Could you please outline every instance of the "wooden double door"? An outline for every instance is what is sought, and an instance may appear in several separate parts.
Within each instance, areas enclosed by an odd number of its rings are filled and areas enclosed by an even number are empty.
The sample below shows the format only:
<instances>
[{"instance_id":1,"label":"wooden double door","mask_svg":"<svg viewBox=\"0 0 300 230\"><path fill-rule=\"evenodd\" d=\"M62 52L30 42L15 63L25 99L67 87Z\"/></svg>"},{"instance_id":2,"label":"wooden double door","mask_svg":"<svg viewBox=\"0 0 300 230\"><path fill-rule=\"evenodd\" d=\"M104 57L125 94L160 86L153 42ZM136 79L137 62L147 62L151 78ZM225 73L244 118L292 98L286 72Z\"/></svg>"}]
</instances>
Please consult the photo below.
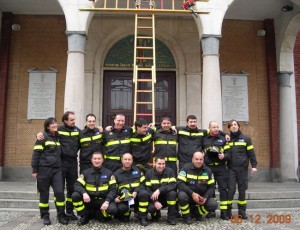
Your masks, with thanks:
<instances>
[{"instance_id":1,"label":"wooden double door","mask_svg":"<svg viewBox=\"0 0 300 230\"><path fill-rule=\"evenodd\" d=\"M132 126L134 122L133 112L134 106L134 94L133 75L132 71L104 71L103 108L103 126L112 125L113 121L115 115L120 113L125 115L126 119L126 125ZM176 120L176 73L173 71L162 71L156 73L157 80L155 88L155 121L160 123L160 118L167 115L171 117L173 124ZM140 113L149 113L151 109L150 105L143 108L144 112L139 110ZM141 78L146 77L151 73L145 72L141 72ZM143 117L149 122L153 121L151 117Z\"/></svg>"}]
</instances>

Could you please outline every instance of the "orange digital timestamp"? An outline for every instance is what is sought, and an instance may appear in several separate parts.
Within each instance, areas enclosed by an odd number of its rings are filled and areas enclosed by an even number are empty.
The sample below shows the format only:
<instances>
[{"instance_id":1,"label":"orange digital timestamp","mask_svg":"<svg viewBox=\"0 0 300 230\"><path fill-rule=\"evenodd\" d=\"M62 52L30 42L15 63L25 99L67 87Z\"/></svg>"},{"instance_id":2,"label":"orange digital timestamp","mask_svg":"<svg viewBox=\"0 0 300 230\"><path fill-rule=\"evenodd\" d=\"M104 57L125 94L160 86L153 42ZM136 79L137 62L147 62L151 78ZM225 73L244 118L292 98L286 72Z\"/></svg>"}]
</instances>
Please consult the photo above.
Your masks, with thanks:
<instances>
[{"instance_id":1,"label":"orange digital timestamp","mask_svg":"<svg viewBox=\"0 0 300 230\"><path fill-rule=\"evenodd\" d=\"M291 215L289 214L267 214L266 219L266 221L260 214L256 214L254 215L250 215L250 222L254 224L263 224L261 223L268 224L287 224L291 223L292 219ZM241 215L232 215L230 219L231 223L238 224L244 223L242 218Z\"/></svg>"}]
</instances>

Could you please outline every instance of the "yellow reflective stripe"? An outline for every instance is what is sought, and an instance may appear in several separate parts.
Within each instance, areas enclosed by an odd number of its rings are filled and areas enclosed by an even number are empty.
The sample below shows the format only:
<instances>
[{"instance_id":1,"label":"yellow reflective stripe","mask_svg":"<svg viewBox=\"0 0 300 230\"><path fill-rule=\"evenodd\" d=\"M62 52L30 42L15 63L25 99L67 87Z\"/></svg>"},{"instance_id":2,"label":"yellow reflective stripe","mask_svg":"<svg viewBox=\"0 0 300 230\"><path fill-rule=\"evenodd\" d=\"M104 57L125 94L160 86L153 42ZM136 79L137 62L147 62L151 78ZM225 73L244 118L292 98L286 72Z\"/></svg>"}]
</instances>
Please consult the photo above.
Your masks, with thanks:
<instances>
[{"instance_id":1,"label":"yellow reflective stripe","mask_svg":"<svg viewBox=\"0 0 300 230\"><path fill-rule=\"evenodd\" d=\"M62 131L58 131L58 134L66 136L70 136L70 133L68 132Z\"/></svg>"},{"instance_id":2,"label":"yellow reflective stripe","mask_svg":"<svg viewBox=\"0 0 300 230\"><path fill-rule=\"evenodd\" d=\"M185 209L189 208L189 204L188 204L184 206L180 206L179 204L179 206L181 210L185 210Z\"/></svg>"},{"instance_id":3,"label":"yellow reflective stripe","mask_svg":"<svg viewBox=\"0 0 300 230\"><path fill-rule=\"evenodd\" d=\"M111 215L109 214L104 210L101 210L102 213L104 217L109 217Z\"/></svg>"},{"instance_id":4,"label":"yellow reflective stripe","mask_svg":"<svg viewBox=\"0 0 300 230\"><path fill-rule=\"evenodd\" d=\"M170 205L176 205L176 201L167 201L167 204Z\"/></svg>"},{"instance_id":5,"label":"yellow reflective stripe","mask_svg":"<svg viewBox=\"0 0 300 230\"><path fill-rule=\"evenodd\" d=\"M142 207L148 206L149 202L139 202L139 206L144 206Z\"/></svg>"},{"instance_id":6,"label":"yellow reflective stripe","mask_svg":"<svg viewBox=\"0 0 300 230\"><path fill-rule=\"evenodd\" d=\"M210 163L209 165L214 166L221 164L217 162L212 162L214 163Z\"/></svg>"},{"instance_id":7,"label":"yellow reflective stripe","mask_svg":"<svg viewBox=\"0 0 300 230\"><path fill-rule=\"evenodd\" d=\"M237 203L241 205L243 205L247 204L247 201L245 200L242 201L238 200Z\"/></svg>"},{"instance_id":8,"label":"yellow reflective stripe","mask_svg":"<svg viewBox=\"0 0 300 230\"><path fill-rule=\"evenodd\" d=\"M125 144L130 143L130 139L126 140L118 140L108 141L106 144L106 146L110 146L118 144Z\"/></svg>"},{"instance_id":9,"label":"yellow reflective stripe","mask_svg":"<svg viewBox=\"0 0 300 230\"><path fill-rule=\"evenodd\" d=\"M181 210L181 212L183 215L191 213L190 212L190 210L188 209L184 211Z\"/></svg>"},{"instance_id":10,"label":"yellow reflective stripe","mask_svg":"<svg viewBox=\"0 0 300 230\"><path fill-rule=\"evenodd\" d=\"M45 146L52 145L60 145L60 143L58 142L50 141L46 141L45 144Z\"/></svg>"},{"instance_id":11,"label":"yellow reflective stripe","mask_svg":"<svg viewBox=\"0 0 300 230\"><path fill-rule=\"evenodd\" d=\"M224 205L220 205L220 210L227 210L227 205L222 206Z\"/></svg>"},{"instance_id":12,"label":"yellow reflective stripe","mask_svg":"<svg viewBox=\"0 0 300 230\"><path fill-rule=\"evenodd\" d=\"M197 180L197 175L187 174L186 178L187 177L189 179L193 179Z\"/></svg>"},{"instance_id":13,"label":"yellow reflective stripe","mask_svg":"<svg viewBox=\"0 0 300 230\"><path fill-rule=\"evenodd\" d=\"M169 182L169 178L162 178L160 181L160 183L168 183Z\"/></svg>"},{"instance_id":14,"label":"yellow reflective stripe","mask_svg":"<svg viewBox=\"0 0 300 230\"><path fill-rule=\"evenodd\" d=\"M78 136L79 134L78 130L77 132L71 132L71 136Z\"/></svg>"},{"instance_id":15,"label":"yellow reflective stripe","mask_svg":"<svg viewBox=\"0 0 300 230\"><path fill-rule=\"evenodd\" d=\"M208 181L207 183L208 185L211 184L215 183L215 180L213 179L209 180Z\"/></svg>"},{"instance_id":16,"label":"yellow reflective stripe","mask_svg":"<svg viewBox=\"0 0 300 230\"><path fill-rule=\"evenodd\" d=\"M141 139L139 138L130 138L130 141L133 142L141 142Z\"/></svg>"},{"instance_id":17,"label":"yellow reflective stripe","mask_svg":"<svg viewBox=\"0 0 300 230\"><path fill-rule=\"evenodd\" d=\"M177 157L165 157L165 161L177 161Z\"/></svg>"},{"instance_id":18,"label":"yellow reflective stripe","mask_svg":"<svg viewBox=\"0 0 300 230\"><path fill-rule=\"evenodd\" d=\"M75 206L79 206L83 204L83 201L79 201L81 202L73 202L74 207Z\"/></svg>"},{"instance_id":19,"label":"yellow reflective stripe","mask_svg":"<svg viewBox=\"0 0 300 230\"><path fill-rule=\"evenodd\" d=\"M248 150L254 149L253 145L251 145L247 147L247 151Z\"/></svg>"},{"instance_id":20,"label":"yellow reflective stripe","mask_svg":"<svg viewBox=\"0 0 300 230\"><path fill-rule=\"evenodd\" d=\"M83 205L79 207L77 207L75 206L76 211L81 211L86 207Z\"/></svg>"},{"instance_id":21,"label":"yellow reflective stripe","mask_svg":"<svg viewBox=\"0 0 300 230\"><path fill-rule=\"evenodd\" d=\"M87 138L82 138L80 139L80 143L89 141L93 140L89 137L85 137Z\"/></svg>"},{"instance_id":22,"label":"yellow reflective stripe","mask_svg":"<svg viewBox=\"0 0 300 230\"><path fill-rule=\"evenodd\" d=\"M108 185L105 185L101 186L97 188L98 187L86 186L86 190L89 191L94 191L92 192L99 191L103 191L108 190Z\"/></svg>"},{"instance_id":23,"label":"yellow reflective stripe","mask_svg":"<svg viewBox=\"0 0 300 230\"><path fill-rule=\"evenodd\" d=\"M78 178L77 181L80 182L84 187L86 183L82 178L81 178Z\"/></svg>"},{"instance_id":24,"label":"yellow reflective stripe","mask_svg":"<svg viewBox=\"0 0 300 230\"><path fill-rule=\"evenodd\" d=\"M204 133L202 132L198 132L200 133L191 133L191 136L204 136Z\"/></svg>"},{"instance_id":25,"label":"yellow reflective stripe","mask_svg":"<svg viewBox=\"0 0 300 230\"><path fill-rule=\"evenodd\" d=\"M155 141L154 143L159 145L160 144L166 144L175 145L178 143L175 141L166 141L158 140L160 141Z\"/></svg>"},{"instance_id":26,"label":"yellow reflective stripe","mask_svg":"<svg viewBox=\"0 0 300 230\"><path fill-rule=\"evenodd\" d=\"M145 176L142 176L140 179L140 183L141 183L145 180Z\"/></svg>"},{"instance_id":27,"label":"yellow reflective stripe","mask_svg":"<svg viewBox=\"0 0 300 230\"><path fill-rule=\"evenodd\" d=\"M198 210L201 215L204 215L208 213L208 211L203 207L205 206L198 206Z\"/></svg>"},{"instance_id":28,"label":"yellow reflective stripe","mask_svg":"<svg viewBox=\"0 0 300 230\"><path fill-rule=\"evenodd\" d=\"M154 184L160 184L159 180L151 180L151 183Z\"/></svg>"},{"instance_id":29,"label":"yellow reflective stripe","mask_svg":"<svg viewBox=\"0 0 300 230\"><path fill-rule=\"evenodd\" d=\"M72 202L72 198L66 197L66 201L71 202Z\"/></svg>"},{"instance_id":30,"label":"yellow reflective stripe","mask_svg":"<svg viewBox=\"0 0 300 230\"><path fill-rule=\"evenodd\" d=\"M229 146L235 146L233 145L238 146L245 146L248 144L245 142L231 142L230 141Z\"/></svg>"},{"instance_id":31,"label":"yellow reflective stripe","mask_svg":"<svg viewBox=\"0 0 300 230\"><path fill-rule=\"evenodd\" d=\"M145 141L152 138L152 137L151 133L150 135L145 136L147 137L142 138L143 141Z\"/></svg>"},{"instance_id":32,"label":"yellow reflective stripe","mask_svg":"<svg viewBox=\"0 0 300 230\"><path fill-rule=\"evenodd\" d=\"M48 203L47 203L39 203L39 207L45 208L50 206L49 205Z\"/></svg>"},{"instance_id":33,"label":"yellow reflective stripe","mask_svg":"<svg viewBox=\"0 0 300 230\"><path fill-rule=\"evenodd\" d=\"M131 187L138 187L140 184L141 183L131 183Z\"/></svg>"},{"instance_id":34,"label":"yellow reflective stripe","mask_svg":"<svg viewBox=\"0 0 300 230\"><path fill-rule=\"evenodd\" d=\"M105 155L104 158L106 159L115 160L119 160L122 158L119 156L111 156Z\"/></svg>"},{"instance_id":35,"label":"yellow reflective stripe","mask_svg":"<svg viewBox=\"0 0 300 230\"><path fill-rule=\"evenodd\" d=\"M227 204L230 205L234 204L233 203L233 201L231 200L227 200Z\"/></svg>"},{"instance_id":36,"label":"yellow reflective stripe","mask_svg":"<svg viewBox=\"0 0 300 230\"><path fill-rule=\"evenodd\" d=\"M63 202L56 202L54 203L58 206L64 206L66 204Z\"/></svg>"},{"instance_id":37,"label":"yellow reflective stripe","mask_svg":"<svg viewBox=\"0 0 300 230\"><path fill-rule=\"evenodd\" d=\"M126 185L122 185L118 186L119 190L123 189L121 188L125 188L129 189L130 187L130 185L128 184L124 184Z\"/></svg>"},{"instance_id":38,"label":"yellow reflective stripe","mask_svg":"<svg viewBox=\"0 0 300 230\"><path fill-rule=\"evenodd\" d=\"M181 130L180 131L179 129L178 134L187 135L185 136L190 136L190 132L185 131Z\"/></svg>"},{"instance_id":39,"label":"yellow reflective stripe","mask_svg":"<svg viewBox=\"0 0 300 230\"><path fill-rule=\"evenodd\" d=\"M185 182L187 181L187 178L183 176L179 175L178 175L177 179L182 180Z\"/></svg>"},{"instance_id":40,"label":"yellow reflective stripe","mask_svg":"<svg viewBox=\"0 0 300 230\"><path fill-rule=\"evenodd\" d=\"M141 207L138 208L140 212L145 213L147 210L147 208L139 208Z\"/></svg>"},{"instance_id":41,"label":"yellow reflective stripe","mask_svg":"<svg viewBox=\"0 0 300 230\"><path fill-rule=\"evenodd\" d=\"M102 134L99 134L94 136L93 135L92 140L102 139L100 138L102 138Z\"/></svg>"},{"instance_id":42,"label":"yellow reflective stripe","mask_svg":"<svg viewBox=\"0 0 300 230\"><path fill-rule=\"evenodd\" d=\"M173 177L169 179L169 183L172 182L176 182L176 178L174 177Z\"/></svg>"},{"instance_id":43,"label":"yellow reflective stripe","mask_svg":"<svg viewBox=\"0 0 300 230\"><path fill-rule=\"evenodd\" d=\"M229 145L225 145L224 148L224 150L230 149L230 146Z\"/></svg>"},{"instance_id":44,"label":"yellow reflective stripe","mask_svg":"<svg viewBox=\"0 0 300 230\"><path fill-rule=\"evenodd\" d=\"M43 150L45 148L41 145L35 145L34 148L34 150Z\"/></svg>"},{"instance_id":45,"label":"yellow reflective stripe","mask_svg":"<svg viewBox=\"0 0 300 230\"><path fill-rule=\"evenodd\" d=\"M197 179L200 180L208 180L210 178L207 176L198 176Z\"/></svg>"},{"instance_id":46,"label":"yellow reflective stripe","mask_svg":"<svg viewBox=\"0 0 300 230\"><path fill-rule=\"evenodd\" d=\"M227 201L220 201L220 205L227 205Z\"/></svg>"},{"instance_id":47,"label":"yellow reflective stripe","mask_svg":"<svg viewBox=\"0 0 300 230\"><path fill-rule=\"evenodd\" d=\"M152 183L150 181L146 181L146 186L150 187L151 185L152 187Z\"/></svg>"},{"instance_id":48,"label":"yellow reflective stripe","mask_svg":"<svg viewBox=\"0 0 300 230\"><path fill-rule=\"evenodd\" d=\"M116 184L116 180L110 180L109 183L109 185Z\"/></svg>"}]
</instances>

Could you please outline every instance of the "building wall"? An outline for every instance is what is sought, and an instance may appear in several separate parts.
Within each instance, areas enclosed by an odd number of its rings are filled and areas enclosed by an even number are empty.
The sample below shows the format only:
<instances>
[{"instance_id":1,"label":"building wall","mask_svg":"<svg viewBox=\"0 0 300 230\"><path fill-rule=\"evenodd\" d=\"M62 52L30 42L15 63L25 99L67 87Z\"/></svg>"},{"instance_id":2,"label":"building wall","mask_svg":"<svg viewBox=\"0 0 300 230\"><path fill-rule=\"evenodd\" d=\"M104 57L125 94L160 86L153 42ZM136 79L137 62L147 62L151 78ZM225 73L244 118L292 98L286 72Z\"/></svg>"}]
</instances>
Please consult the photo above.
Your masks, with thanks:
<instances>
[{"instance_id":1,"label":"building wall","mask_svg":"<svg viewBox=\"0 0 300 230\"><path fill-rule=\"evenodd\" d=\"M56 116L59 121L63 112L63 103L67 56L67 38L65 32L65 24L64 17L58 16L16 16L13 22L21 25L21 30L12 34L12 48L9 75L8 101L5 146L5 165L4 180L28 180L30 176L31 155L36 133L42 131L43 121L37 120L27 121L28 69L35 67L40 70L47 70L52 67L58 70L56 100ZM220 44L220 59L221 71L236 73L242 70L249 73L249 102L250 120L248 124L242 123L242 131L251 136L257 155L259 169L264 172L263 179L269 179L267 173L269 169L270 155L268 128L268 114L267 85L264 37L256 37L256 31L262 27L262 22L229 20L223 23L223 33ZM173 54L176 61L177 83L177 124L184 125L186 116L191 113L201 114L201 48L197 30L193 19L171 18L163 17L157 19L157 38L166 44ZM116 41L128 35L132 34L134 17L124 18L120 17L98 16L93 19L87 38L85 67L86 75L86 103L85 108L87 112L94 112L101 117L102 113L101 109L103 88L102 84L103 62L106 54Z\"/></svg>"}]
</instances>

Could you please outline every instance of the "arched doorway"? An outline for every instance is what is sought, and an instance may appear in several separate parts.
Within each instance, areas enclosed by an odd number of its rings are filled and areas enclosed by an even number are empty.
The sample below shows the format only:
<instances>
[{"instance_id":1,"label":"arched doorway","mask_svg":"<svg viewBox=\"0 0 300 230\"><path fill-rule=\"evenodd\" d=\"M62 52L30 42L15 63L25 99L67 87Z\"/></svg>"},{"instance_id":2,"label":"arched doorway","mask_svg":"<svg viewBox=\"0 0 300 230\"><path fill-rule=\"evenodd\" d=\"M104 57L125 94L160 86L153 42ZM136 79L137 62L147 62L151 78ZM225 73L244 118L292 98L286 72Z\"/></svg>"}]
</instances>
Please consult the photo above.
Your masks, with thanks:
<instances>
[{"instance_id":1,"label":"arched doorway","mask_svg":"<svg viewBox=\"0 0 300 230\"><path fill-rule=\"evenodd\" d=\"M107 67L113 67L114 70L108 70L104 71L103 110L103 126L112 125L114 115L118 113L123 113L126 117L126 125L133 125L133 111L134 89L132 80L133 76L133 71L128 69L132 68L134 47L133 42L134 36L129 36L117 42L110 50L106 56L104 66ZM155 88L155 103L156 117L155 119L158 123L162 116L166 115L170 116L174 124L176 120L176 71L169 71L169 69L175 69L175 62L173 56L168 48L163 43L156 39L156 57L157 67L160 70L156 72L157 82ZM148 73L141 72L141 77L146 77ZM119 70L126 68L129 70ZM151 120L149 117L149 123Z\"/></svg>"}]
</instances>

